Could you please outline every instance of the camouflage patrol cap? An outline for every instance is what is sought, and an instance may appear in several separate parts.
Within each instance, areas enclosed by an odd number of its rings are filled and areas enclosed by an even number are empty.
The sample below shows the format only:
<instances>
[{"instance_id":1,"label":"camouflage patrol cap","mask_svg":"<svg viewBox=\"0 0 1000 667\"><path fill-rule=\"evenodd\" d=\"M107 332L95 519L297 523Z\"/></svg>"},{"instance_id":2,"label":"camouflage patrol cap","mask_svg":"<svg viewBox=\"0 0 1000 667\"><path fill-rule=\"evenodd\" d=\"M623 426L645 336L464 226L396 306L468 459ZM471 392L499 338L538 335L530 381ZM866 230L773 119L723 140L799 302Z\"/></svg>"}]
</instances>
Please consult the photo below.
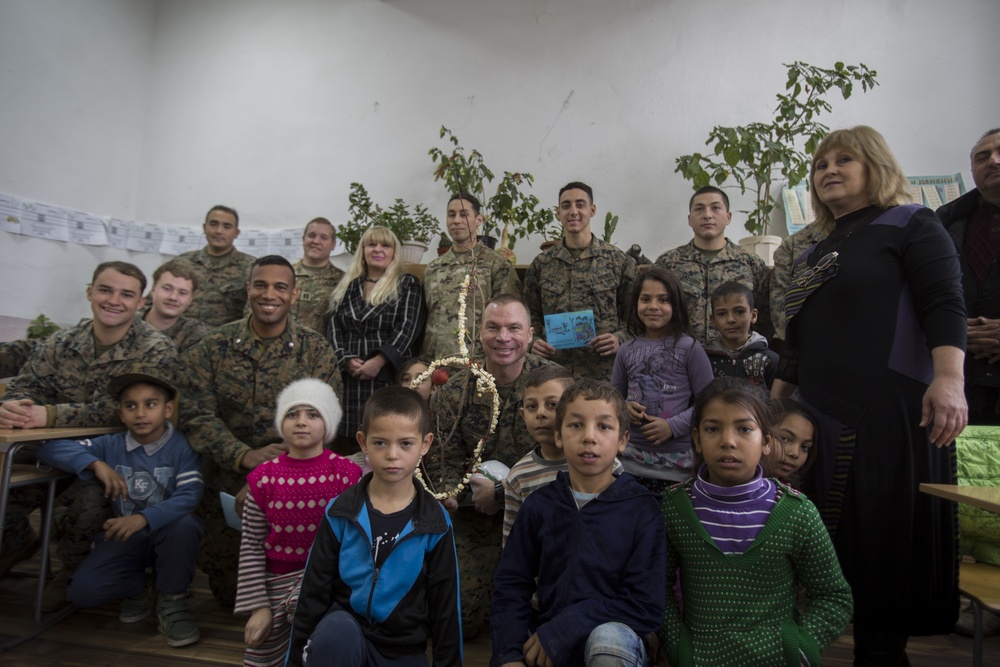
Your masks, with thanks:
<instances>
[{"instance_id":1,"label":"camouflage patrol cap","mask_svg":"<svg viewBox=\"0 0 1000 667\"><path fill-rule=\"evenodd\" d=\"M136 383L146 383L155 385L165 389L169 400L176 400L178 393L177 389L168 381L156 376L145 373L129 373L113 377L108 385L107 392L115 401L118 401L122 392L128 387Z\"/></svg>"}]
</instances>

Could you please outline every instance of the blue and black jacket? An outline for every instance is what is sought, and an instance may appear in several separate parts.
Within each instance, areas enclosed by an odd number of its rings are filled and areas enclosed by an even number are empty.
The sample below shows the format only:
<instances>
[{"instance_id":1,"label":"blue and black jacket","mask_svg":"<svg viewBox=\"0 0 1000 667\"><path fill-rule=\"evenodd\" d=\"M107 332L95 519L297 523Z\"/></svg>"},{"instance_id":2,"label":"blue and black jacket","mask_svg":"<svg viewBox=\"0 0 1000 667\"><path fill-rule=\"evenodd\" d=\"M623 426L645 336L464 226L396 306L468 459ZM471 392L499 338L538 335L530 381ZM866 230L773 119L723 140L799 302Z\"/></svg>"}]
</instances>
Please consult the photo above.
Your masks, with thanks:
<instances>
[{"instance_id":1,"label":"blue and black jacket","mask_svg":"<svg viewBox=\"0 0 1000 667\"><path fill-rule=\"evenodd\" d=\"M433 642L433 663L435 667L460 667L463 660L458 571L452 525L444 509L414 478L417 489L414 514L392 546L381 568L376 568L372 545L372 532L366 507L367 489L372 477L370 472L357 484L346 490L331 503L319 528L304 571L300 595L295 612L287 665L301 665L303 650L320 620L331 610L346 610L357 619L367 639L381 654L390 659L425 652L429 637Z\"/></svg>"}]
</instances>

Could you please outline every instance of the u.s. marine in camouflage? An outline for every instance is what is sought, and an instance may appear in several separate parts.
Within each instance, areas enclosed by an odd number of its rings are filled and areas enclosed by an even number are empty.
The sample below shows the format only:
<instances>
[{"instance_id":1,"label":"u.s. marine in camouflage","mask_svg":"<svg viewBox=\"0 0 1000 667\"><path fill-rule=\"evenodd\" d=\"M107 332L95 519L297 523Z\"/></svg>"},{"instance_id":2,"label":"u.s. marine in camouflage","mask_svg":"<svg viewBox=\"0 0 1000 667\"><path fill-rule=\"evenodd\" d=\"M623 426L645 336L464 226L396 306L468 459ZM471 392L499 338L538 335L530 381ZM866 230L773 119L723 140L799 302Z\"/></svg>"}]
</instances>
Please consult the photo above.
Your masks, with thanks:
<instances>
[{"instance_id":1,"label":"u.s. marine in camouflage","mask_svg":"<svg viewBox=\"0 0 1000 667\"><path fill-rule=\"evenodd\" d=\"M562 241L536 257L526 272L524 284L524 299L528 307L536 337L545 340L544 315L593 309L596 336L612 333L620 343L632 338L625 330L628 301L638 272L634 260L615 246L593 237L591 245L579 252L578 258ZM586 347L557 350L551 359L573 372L575 379L609 379L614 361L614 354L603 356Z\"/></svg>"},{"instance_id":2,"label":"u.s. marine in camouflage","mask_svg":"<svg viewBox=\"0 0 1000 667\"><path fill-rule=\"evenodd\" d=\"M171 340L179 353L184 353L200 341L213 327L198 319L189 318L181 315L173 325L161 332ZM145 321L145 317L148 312L148 308L137 314L137 320Z\"/></svg>"},{"instance_id":3,"label":"u.s. marine in camouflage","mask_svg":"<svg viewBox=\"0 0 1000 667\"><path fill-rule=\"evenodd\" d=\"M299 323L325 335L330 316L330 298L333 291L344 275L343 271L331 264L316 268L305 266L301 260L293 264L296 276L296 286L299 292L296 302L293 306L291 314Z\"/></svg>"},{"instance_id":4,"label":"u.s. marine in camouflage","mask_svg":"<svg viewBox=\"0 0 1000 667\"><path fill-rule=\"evenodd\" d=\"M209 577L213 593L220 602L231 605L235 598L240 539L237 531L227 528L218 499L220 490L234 495L243 487L248 470L240 465L248 452L282 441L274 425L274 412L278 394L290 382L304 378L317 378L329 384L340 397L343 393L339 370L330 345L322 335L289 319L282 334L268 341L262 340L251 330L248 319L227 324L212 331L187 353L188 376L182 383L185 406L182 410L181 428L187 435L192 447L202 455L205 486L202 508L206 531L199 564Z\"/></svg>"},{"instance_id":5,"label":"u.s. marine in camouflage","mask_svg":"<svg viewBox=\"0 0 1000 667\"><path fill-rule=\"evenodd\" d=\"M226 206L218 205L208 210L203 228L208 244L200 250L184 253L172 260L195 274L198 287L191 304L185 314L189 317L199 319L214 327L240 319L247 301L245 287L253 257L235 249L233 244L239 233L239 217L236 210Z\"/></svg>"},{"instance_id":6,"label":"u.s. marine in camouflage","mask_svg":"<svg viewBox=\"0 0 1000 667\"><path fill-rule=\"evenodd\" d=\"M811 246L826 238L827 234L817 228L816 223L811 223L790 236L786 237L775 251L773 258L774 264L770 284L770 310L774 330L773 337L783 341L785 336L785 324L784 295L791 281L793 266L796 259Z\"/></svg>"},{"instance_id":7,"label":"u.s. marine in camouflage","mask_svg":"<svg viewBox=\"0 0 1000 667\"><path fill-rule=\"evenodd\" d=\"M515 269L507 259L481 243L476 243L471 252L457 253L452 249L428 264L423 277L424 296L428 314L420 356L428 361L458 355L459 347L456 332L458 325L458 298L461 284L470 272L475 269L475 284L478 288L477 293L467 297L466 323L475 346L470 346L470 352L476 356L481 356L482 348L478 335L478 328L486 302L500 294L509 294L521 297L522 287Z\"/></svg>"},{"instance_id":8,"label":"u.s. marine in camouflage","mask_svg":"<svg viewBox=\"0 0 1000 667\"><path fill-rule=\"evenodd\" d=\"M0 342L0 378L4 378L16 376L28 360L34 345L35 341L23 339L6 342Z\"/></svg>"},{"instance_id":9,"label":"u.s. marine in camouflage","mask_svg":"<svg viewBox=\"0 0 1000 667\"><path fill-rule=\"evenodd\" d=\"M431 429L437 436L424 461L427 482L437 491L453 488L459 483L471 465L476 445L487 434L492 416L492 395L477 393L475 377L466 369L455 374L432 396L430 404ZM452 516L456 545L460 566L460 583L463 632L467 638L474 638L484 629L488 616L493 577L502 547L503 511L490 516L479 513L468 501L469 494L465 493L459 497L460 506ZM510 467L530 450L534 443L519 412L524 393L524 384L528 375L538 367L552 364L548 360L529 354L524 357L523 369L515 383L501 388L500 414L495 432L486 440L481 460L497 460Z\"/></svg>"}]
</instances>

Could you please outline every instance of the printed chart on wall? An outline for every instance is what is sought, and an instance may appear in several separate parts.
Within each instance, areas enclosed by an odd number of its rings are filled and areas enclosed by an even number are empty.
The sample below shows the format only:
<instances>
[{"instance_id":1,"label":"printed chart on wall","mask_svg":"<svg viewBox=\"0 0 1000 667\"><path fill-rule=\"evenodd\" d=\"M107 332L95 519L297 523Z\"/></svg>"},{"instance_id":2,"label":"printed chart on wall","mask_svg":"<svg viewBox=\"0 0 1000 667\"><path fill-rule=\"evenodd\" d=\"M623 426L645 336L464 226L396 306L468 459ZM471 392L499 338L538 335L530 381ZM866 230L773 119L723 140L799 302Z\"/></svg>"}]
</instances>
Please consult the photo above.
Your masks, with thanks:
<instances>
[{"instance_id":1,"label":"printed chart on wall","mask_svg":"<svg viewBox=\"0 0 1000 667\"><path fill-rule=\"evenodd\" d=\"M909 176L909 194L913 203L919 203L933 210L958 198L966 192L963 178L960 173L950 175L930 176ZM793 187L783 186L781 193L781 200L785 213L786 228L789 235L798 231L814 220L810 193L805 184L801 183Z\"/></svg>"},{"instance_id":2,"label":"printed chart on wall","mask_svg":"<svg viewBox=\"0 0 1000 667\"><path fill-rule=\"evenodd\" d=\"M206 243L201 226L168 225L152 222L138 222L103 216L35 201L0 192L0 232L71 244L91 246L104 246L136 252L175 255L202 248ZM293 263L302 258L303 227L278 229L243 229L234 244L238 249L256 257L272 254L281 255Z\"/></svg>"}]
</instances>

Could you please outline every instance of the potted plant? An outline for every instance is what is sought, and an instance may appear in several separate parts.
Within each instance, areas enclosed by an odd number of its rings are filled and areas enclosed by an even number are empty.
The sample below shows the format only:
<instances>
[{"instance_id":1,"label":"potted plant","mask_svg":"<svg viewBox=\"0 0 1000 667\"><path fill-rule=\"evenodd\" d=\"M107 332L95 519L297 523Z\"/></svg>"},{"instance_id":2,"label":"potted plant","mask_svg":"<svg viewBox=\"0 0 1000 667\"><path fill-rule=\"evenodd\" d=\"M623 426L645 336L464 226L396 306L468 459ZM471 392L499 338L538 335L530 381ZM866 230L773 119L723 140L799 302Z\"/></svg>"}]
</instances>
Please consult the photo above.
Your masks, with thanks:
<instances>
[{"instance_id":1,"label":"potted plant","mask_svg":"<svg viewBox=\"0 0 1000 667\"><path fill-rule=\"evenodd\" d=\"M878 84L876 71L863 64L846 66L840 61L828 70L798 61L785 65L788 72L784 94L777 94L778 104L770 121L732 127L715 126L710 133L705 145L715 144L711 156L698 153L677 157L675 170L692 183L695 189L714 183L720 187L732 177L744 195L750 189L754 199L753 209L739 211L747 215L745 227L753 236L741 241L741 245L757 246L765 238L764 245L771 248L757 251L770 265L774 247L780 244L781 238L766 236L771 214L776 204L771 184L779 174L793 187L808 175L811 155L830 129L817 120L818 116L832 109L826 95L835 87L844 99L851 97L855 83L861 83L864 93Z\"/></svg>"},{"instance_id":2,"label":"potted plant","mask_svg":"<svg viewBox=\"0 0 1000 667\"><path fill-rule=\"evenodd\" d=\"M412 208L398 197L392 206L384 208L372 202L367 190L362 184L355 182L350 185L349 206L349 221L338 228L338 239L344 243L346 249L353 255L364 232L373 225L381 225L387 227L393 231L403 246L400 251L400 260L409 263L419 263L433 236L442 234L440 223L421 203Z\"/></svg>"}]
</instances>

